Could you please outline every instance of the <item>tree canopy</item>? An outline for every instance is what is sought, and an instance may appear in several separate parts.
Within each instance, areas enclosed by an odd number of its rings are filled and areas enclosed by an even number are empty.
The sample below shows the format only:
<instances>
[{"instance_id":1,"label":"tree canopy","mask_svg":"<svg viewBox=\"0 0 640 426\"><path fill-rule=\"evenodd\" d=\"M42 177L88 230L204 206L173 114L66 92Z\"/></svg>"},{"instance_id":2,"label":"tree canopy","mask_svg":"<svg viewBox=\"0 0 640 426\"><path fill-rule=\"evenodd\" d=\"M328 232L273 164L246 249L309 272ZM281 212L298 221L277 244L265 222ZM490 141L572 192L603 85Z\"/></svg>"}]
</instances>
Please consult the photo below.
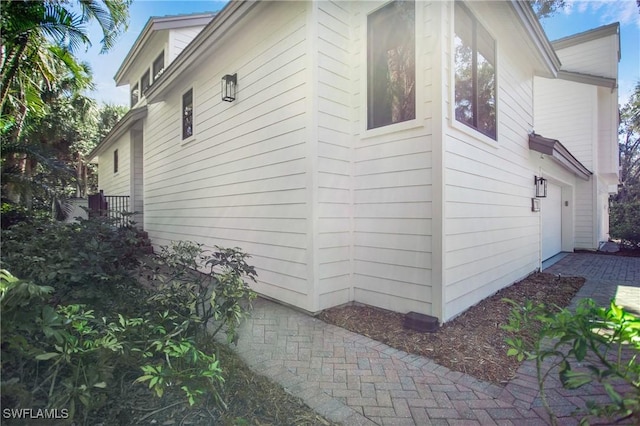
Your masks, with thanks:
<instances>
[{"instance_id":1,"label":"tree canopy","mask_svg":"<svg viewBox=\"0 0 640 426\"><path fill-rule=\"evenodd\" d=\"M41 1L5 0L0 9L0 22L3 32L0 47L0 135L2 139L2 200L11 199L31 208L35 191L43 190L50 194L68 187L69 182L80 175L74 172L80 159L96 142L100 113L94 101L82 94L93 87L91 69L87 64L80 63L75 55L78 49L91 46L87 24L96 21L102 30L101 44L103 53L113 46L117 38L128 26L130 0L85 0L71 1L47 0Z\"/></svg>"}]
</instances>

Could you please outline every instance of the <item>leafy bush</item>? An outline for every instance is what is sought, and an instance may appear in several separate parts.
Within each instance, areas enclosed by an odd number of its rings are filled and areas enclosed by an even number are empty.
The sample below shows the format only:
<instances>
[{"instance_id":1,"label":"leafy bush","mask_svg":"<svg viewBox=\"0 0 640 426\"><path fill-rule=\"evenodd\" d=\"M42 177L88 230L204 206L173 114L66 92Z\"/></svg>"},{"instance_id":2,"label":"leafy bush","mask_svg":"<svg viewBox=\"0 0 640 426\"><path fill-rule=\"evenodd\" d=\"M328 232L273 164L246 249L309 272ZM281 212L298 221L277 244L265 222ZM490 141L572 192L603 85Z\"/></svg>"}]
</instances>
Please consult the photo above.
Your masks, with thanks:
<instances>
[{"instance_id":1,"label":"leafy bush","mask_svg":"<svg viewBox=\"0 0 640 426\"><path fill-rule=\"evenodd\" d=\"M124 228L114 228L110 223L99 218L95 218L74 223L64 223L48 221L33 223L20 223L3 232L2 245L2 265L14 274L37 285L48 285L56 288L56 296L60 301L85 303L102 299L113 299L136 286L132 272L137 266L138 239L135 230Z\"/></svg>"},{"instance_id":2,"label":"leafy bush","mask_svg":"<svg viewBox=\"0 0 640 426\"><path fill-rule=\"evenodd\" d=\"M0 214L1 224L1 229L5 230L11 226L21 222L27 222L30 217L26 208L13 203L2 201Z\"/></svg>"},{"instance_id":3,"label":"leafy bush","mask_svg":"<svg viewBox=\"0 0 640 426\"><path fill-rule=\"evenodd\" d=\"M640 249L640 201L623 202L616 202L611 204L610 211L610 235L612 238L621 239L624 246L628 248Z\"/></svg>"},{"instance_id":4,"label":"leafy bush","mask_svg":"<svg viewBox=\"0 0 640 426\"><path fill-rule=\"evenodd\" d=\"M507 353L521 360L528 358L536 361L539 390L545 407L550 415L553 425L557 424L557 420L546 400L544 385L547 377L557 369L563 388L574 389L595 382L602 384L610 399L609 403L591 401L587 403L587 412L582 414L581 424L589 424L589 417L630 418L640 423L640 364L637 359L640 354L640 320L616 305L613 300L608 308L598 307L592 299L582 299L574 312L564 309L550 309L541 304L535 305L529 302L522 306L508 300L513 306L508 324L502 328L519 335L505 340L510 347ZM532 330L537 330L533 338L521 337ZM619 389L628 389L624 395Z\"/></svg>"},{"instance_id":5,"label":"leafy bush","mask_svg":"<svg viewBox=\"0 0 640 426\"><path fill-rule=\"evenodd\" d=\"M236 327L246 314L255 295L244 280L255 280L255 269L246 263L247 255L238 249L217 248L210 254L194 243L177 243L162 250L160 256L147 258L147 287L140 286L136 234L130 229L116 229L96 218L73 224L44 222L33 225L19 224L3 233L2 250L3 267L15 268L25 279L18 279L6 270L0 271L0 291L2 363L2 407L68 408L69 422L91 424L102 410L116 411L125 409L113 401L127 401L123 394L126 384L144 384L158 397L181 394L186 405L204 405L212 402L224 408L223 391L224 377L210 337L224 327L230 342L237 338Z\"/></svg>"},{"instance_id":6,"label":"leafy bush","mask_svg":"<svg viewBox=\"0 0 640 426\"><path fill-rule=\"evenodd\" d=\"M176 312L186 321L190 321L199 328L196 332L205 333L212 320L218 324L210 333L213 337L225 326L229 344L237 340L236 327L247 314L252 300L256 298L256 293L251 290L245 279L255 281L256 273L254 267L247 264L246 260L249 256L238 248L223 248L216 246L213 252L205 252L200 245L190 242L175 242L171 246L162 248L152 267L151 280L158 284L157 292L150 300L163 307L179 304L185 309Z\"/></svg>"},{"instance_id":7,"label":"leafy bush","mask_svg":"<svg viewBox=\"0 0 640 426\"><path fill-rule=\"evenodd\" d=\"M112 322L106 317L96 318L94 312L81 305L59 305L56 309L45 303L53 288L39 286L16 278L6 271L0 271L0 298L3 315L2 328L3 365L3 395L15 395L3 399L3 406L27 406L35 408L51 408L67 407L70 421L81 419L84 424L89 423L89 415L105 407L109 398L117 389L116 385L138 368L144 373L133 383L149 382L149 387L161 398L166 390L181 390L190 406L210 398L219 405L225 406L220 392L224 381L215 354L204 352L196 341L188 335L188 330L167 312L160 314L145 311L143 317L128 319L119 314Z\"/></svg>"}]
</instances>

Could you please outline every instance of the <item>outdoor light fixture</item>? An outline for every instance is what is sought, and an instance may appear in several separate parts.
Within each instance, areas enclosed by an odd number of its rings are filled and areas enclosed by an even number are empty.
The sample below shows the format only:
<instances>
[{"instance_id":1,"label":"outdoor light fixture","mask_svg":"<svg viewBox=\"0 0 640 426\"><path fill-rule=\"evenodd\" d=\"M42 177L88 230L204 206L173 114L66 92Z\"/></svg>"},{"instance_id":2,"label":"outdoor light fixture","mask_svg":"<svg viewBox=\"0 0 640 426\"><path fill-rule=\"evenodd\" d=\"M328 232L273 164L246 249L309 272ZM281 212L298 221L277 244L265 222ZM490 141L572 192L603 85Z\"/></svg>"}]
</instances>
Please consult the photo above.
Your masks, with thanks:
<instances>
[{"instance_id":1,"label":"outdoor light fixture","mask_svg":"<svg viewBox=\"0 0 640 426\"><path fill-rule=\"evenodd\" d=\"M221 86L221 95L223 101L231 102L235 100L236 98L237 73L232 75L228 74L222 77Z\"/></svg>"},{"instance_id":2,"label":"outdoor light fixture","mask_svg":"<svg viewBox=\"0 0 640 426\"><path fill-rule=\"evenodd\" d=\"M534 176L535 192L535 196L538 198L543 198L547 196L547 181L546 179L542 177Z\"/></svg>"}]
</instances>

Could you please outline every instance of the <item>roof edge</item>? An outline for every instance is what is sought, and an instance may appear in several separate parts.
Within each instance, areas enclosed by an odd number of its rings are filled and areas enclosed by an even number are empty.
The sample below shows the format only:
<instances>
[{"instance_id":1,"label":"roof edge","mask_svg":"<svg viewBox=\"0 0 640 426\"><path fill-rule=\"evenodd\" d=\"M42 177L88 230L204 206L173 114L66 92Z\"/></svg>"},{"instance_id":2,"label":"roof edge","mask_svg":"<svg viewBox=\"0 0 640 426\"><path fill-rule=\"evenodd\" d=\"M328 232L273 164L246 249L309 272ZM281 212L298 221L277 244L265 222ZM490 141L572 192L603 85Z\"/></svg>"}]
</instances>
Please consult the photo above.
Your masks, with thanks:
<instances>
[{"instance_id":1,"label":"roof edge","mask_svg":"<svg viewBox=\"0 0 640 426\"><path fill-rule=\"evenodd\" d=\"M147 105L139 108L130 109L114 126L96 147L90 151L86 158L86 161L90 161L112 142L121 136L137 122L147 116Z\"/></svg>"},{"instance_id":2,"label":"roof edge","mask_svg":"<svg viewBox=\"0 0 640 426\"><path fill-rule=\"evenodd\" d=\"M539 21L529 3L525 1L515 0L511 0L509 3L520 19L525 29L529 34L531 39L539 51L541 58L550 73L554 78L561 67L561 62Z\"/></svg>"},{"instance_id":3,"label":"roof edge","mask_svg":"<svg viewBox=\"0 0 640 426\"><path fill-rule=\"evenodd\" d=\"M578 160L572 155L568 149L557 140L544 137L534 132L529 135L529 149L549 156L564 168L584 180L588 180L593 173L589 170Z\"/></svg>"},{"instance_id":4,"label":"roof edge","mask_svg":"<svg viewBox=\"0 0 640 426\"><path fill-rule=\"evenodd\" d=\"M216 12L201 13L165 16L161 17L150 17L145 26L136 39L134 43L116 72L114 79L118 85L126 72L130 67L135 57L137 57L142 47L150 38L153 31L158 30L180 28L202 24L206 25L209 22L199 23L203 18L209 21L216 16ZM175 25L181 21L190 22L184 25Z\"/></svg>"},{"instance_id":5,"label":"roof edge","mask_svg":"<svg viewBox=\"0 0 640 426\"><path fill-rule=\"evenodd\" d=\"M215 43L229 31L237 21L247 14L260 1L256 0L231 0L222 10L217 13L211 21L186 47L165 69L157 81L156 81L146 90L145 94L148 104L156 101L160 95L166 90L172 80L196 60L200 59L201 55L194 54L207 43Z\"/></svg>"},{"instance_id":6,"label":"roof edge","mask_svg":"<svg viewBox=\"0 0 640 426\"><path fill-rule=\"evenodd\" d=\"M599 76L590 74L562 70L558 72L558 78L564 80L586 84L591 85L609 88L613 90L618 87L617 79L613 78Z\"/></svg>"},{"instance_id":7,"label":"roof edge","mask_svg":"<svg viewBox=\"0 0 640 426\"><path fill-rule=\"evenodd\" d=\"M606 25L575 34L555 40L551 42L553 48L557 50L562 49L612 35L619 35L620 29L620 22L616 22L611 24ZM620 47L619 49L618 56L620 56Z\"/></svg>"}]
</instances>

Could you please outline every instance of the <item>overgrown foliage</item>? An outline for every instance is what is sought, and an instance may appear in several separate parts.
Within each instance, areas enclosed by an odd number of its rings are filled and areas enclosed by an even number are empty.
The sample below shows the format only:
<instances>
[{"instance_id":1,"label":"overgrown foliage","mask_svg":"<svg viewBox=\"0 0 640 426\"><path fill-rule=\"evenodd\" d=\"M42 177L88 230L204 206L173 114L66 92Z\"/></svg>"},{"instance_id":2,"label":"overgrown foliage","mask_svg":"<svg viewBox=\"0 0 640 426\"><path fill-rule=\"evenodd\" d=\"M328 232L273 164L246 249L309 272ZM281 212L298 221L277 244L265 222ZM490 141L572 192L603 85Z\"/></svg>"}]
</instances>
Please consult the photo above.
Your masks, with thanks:
<instances>
[{"instance_id":1,"label":"overgrown foliage","mask_svg":"<svg viewBox=\"0 0 640 426\"><path fill-rule=\"evenodd\" d=\"M107 412L115 425L131 423L132 404L126 404L126 393L146 389L164 401L176 400L187 406L217 407L224 410L224 376L207 326L217 331L225 328L232 341L238 322L245 316L255 295L244 282L255 278L255 270L245 262L248 256L237 249L218 248L206 254L198 244L177 242L172 248L164 248L159 258L147 257L145 261L146 286L139 285L135 231L128 229L117 229L102 221L93 219L73 224L47 222L16 225L3 233L2 262L3 269L0 273L0 306L2 314L2 408L64 409L68 424L93 424ZM205 267L206 274L192 268Z\"/></svg>"},{"instance_id":2,"label":"overgrown foliage","mask_svg":"<svg viewBox=\"0 0 640 426\"><path fill-rule=\"evenodd\" d=\"M557 419L546 399L545 382L550 375L557 373L562 386L567 389L575 389L593 383L601 384L609 397L610 402L588 401L586 412L575 413L581 417L581 424L588 425L591 418L605 417L613 420L630 419L634 422L640 422L640 364L638 360L640 353L640 319L625 311L612 301L609 307L598 307L592 299L582 299L575 310L552 308L529 302L520 304L507 300L513 307L508 324L502 327L516 335L505 340L509 347L508 354L522 360L526 359L535 360L540 393L543 403L549 414L552 424L557 425Z\"/></svg>"},{"instance_id":3,"label":"overgrown foliage","mask_svg":"<svg viewBox=\"0 0 640 426\"><path fill-rule=\"evenodd\" d=\"M235 343L237 339L236 328L246 313L248 306L241 303L249 303L257 296L248 286L244 279L255 281L256 275L255 269L246 262L248 255L237 248L224 248L216 246L214 252L205 252L200 244L181 241L163 248L155 260L155 266L148 277L158 285L158 292L149 299L161 307L174 305L177 300L184 310L175 312L185 321L194 319L199 333L206 333L213 320L217 325L209 333L214 337L224 326L229 343Z\"/></svg>"},{"instance_id":4,"label":"overgrown foliage","mask_svg":"<svg viewBox=\"0 0 640 426\"><path fill-rule=\"evenodd\" d=\"M638 83L632 96L627 104L623 106L620 112L619 148L620 156L620 183L618 193L612 197L610 205L610 237L621 240L623 248L640 250L640 83Z\"/></svg>"},{"instance_id":5,"label":"overgrown foliage","mask_svg":"<svg viewBox=\"0 0 640 426\"><path fill-rule=\"evenodd\" d=\"M0 57L1 102L0 107L0 136L2 140L2 198L31 209L38 208L39 200L51 206L52 199L68 196L74 192L79 196L86 192L89 174L82 158L95 143L96 109L95 101L83 95L84 90L93 88L91 68L86 64L79 62L75 55L78 48L91 46L87 24L93 21L99 25L103 33L102 45L104 53L114 45L115 38L127 28L129 0L92 0L75 2L6 0L0 9L0 21L2 29L2 50Z\"/></svg>"},{"instance_id":6,"label":"overgrown foliage","mask_svg":"<svg viewBox=\"0 0 640 426\"><path fill-rule=\"evenodd\" d=\"M55 298L70 303L91 303L99 300L121 302L135 289L134 271L138 264L138 241L135 229L125 228L114 228L109 221L98 218L89 220L80 220L75 223L65 223L52 221L28 222L20 223L3 232L1 245L3 266L17 276L38 285L52 285L56 290Z\"/></svg>"},{"instance_id":7,"label":"overgrown foliage","mask_svg":"<svg viewBox=\"0 0 640 426\"><path fill-rule=\"evenodd\" d=\"M637 201L625 202L612 202L610 209L610 234L612 238L620 239L623 248L635 250L640 250L640 197Z\"/></svg>"}]
</instances>

